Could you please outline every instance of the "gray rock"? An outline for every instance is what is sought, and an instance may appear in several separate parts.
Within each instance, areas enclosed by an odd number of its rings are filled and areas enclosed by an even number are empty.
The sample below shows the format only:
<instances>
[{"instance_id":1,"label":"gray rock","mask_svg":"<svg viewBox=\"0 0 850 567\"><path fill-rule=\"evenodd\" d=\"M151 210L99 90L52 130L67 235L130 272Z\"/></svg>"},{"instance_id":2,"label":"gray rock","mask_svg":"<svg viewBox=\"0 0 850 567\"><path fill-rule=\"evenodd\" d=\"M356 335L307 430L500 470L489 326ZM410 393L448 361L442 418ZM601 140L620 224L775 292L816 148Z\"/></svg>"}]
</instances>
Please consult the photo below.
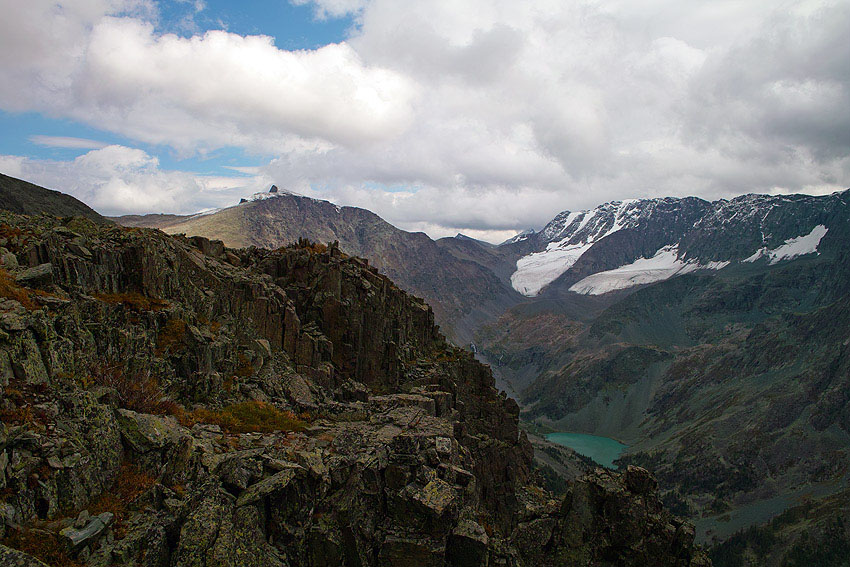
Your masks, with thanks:
<instances>
[{"instance_id":1,"label":"gray rock","mask_svg":"<svg viewBox=\"0 0 850 567\"><path fill-rule=\"evenodd\" d=\"M0 313L0 326L6 331L15 332L24 330L27 326L27 321L24 317L14 313L7 312L3 313Z\"/></svg>"},{"instance_id":2,"label":"gray rock","mask_svg":"<svg viewBox=\"0 0 850 567\"><path fill-rule=\"evenodd\" d=\"M4 249L0 254L0 264L2 264L5 269L9 270L13 270L18 268L19 266L17 258L14 254Z\"/></svg>"},{"instance_id":3,"label":"gray rock","mask_svg":"<svg viewBox=\"0 0 850 567\"><path fill-rule=\"evenodd\" d=\"M80 512L74 523L74 528L81 529L86 526L89 522L91 518L90 513L85 509Z\"/></svg>"},{"instance_id":4,"label":"gray rock","mask_svg":"<svg viewBox=\"0 0 850 567\"><path fill-rule=\"evenodd\" d=\"M240 495L236 503L237 507L248 505L258 501L267 496L286 488L295 477L297 464L291 468L285 469L251 486Z\"/></svg>"},{"instance_id":5,"label":"gray rock","mask_svg":"<svg viewBox=\"0 0 850 567\"><path fill-rule=\"evenodd\" d=\"M69 527L60 530L60 535L72 550L78 550L87 545L97 540L104 532L108 526L112 523L114 516L111 512L103 512L89 521L83 528Z\"/></svg>"},{"instance_id":6,"label":"gray rock","mask_svg":"<svg viewBox=\"0 0 850 567\"><path fill-rule=\"evenodd\" d=\"M49 263L44 263L32 268L25 270L16 276L16 281L18 284L32 287L38 287L53 284L53 266Z\"/></svg>"}]
</instances>

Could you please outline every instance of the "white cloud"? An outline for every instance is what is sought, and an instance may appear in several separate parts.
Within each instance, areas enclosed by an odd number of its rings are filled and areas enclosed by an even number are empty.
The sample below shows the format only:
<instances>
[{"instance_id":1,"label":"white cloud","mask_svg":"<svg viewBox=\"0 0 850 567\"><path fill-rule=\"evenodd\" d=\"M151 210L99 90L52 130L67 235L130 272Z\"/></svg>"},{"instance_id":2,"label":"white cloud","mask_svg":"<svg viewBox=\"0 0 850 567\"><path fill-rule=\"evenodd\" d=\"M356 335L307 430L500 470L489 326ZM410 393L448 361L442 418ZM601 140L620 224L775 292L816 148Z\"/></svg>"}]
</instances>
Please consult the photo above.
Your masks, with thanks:
<instances>
[{"instance_id":1,"label":"white cloud","mask_svg":"<svg viewBox=\"0 0 850 567\"><path fill-rule=\"evenodd\" d=\"M349 15L360 13L367 4L369 0L290 0L293 5L301 6L313 4L316 18L322 19L333 18L338 18Z\"/></svg>"},{"instance_id":2,"label":"white cloud","mask_svg":"<svg viewBox=\"0 0 850 567\"><path fill-rule=\"evenodd\" d=\"M190 38L157 34L149 20L125 15L138 11L137 3L114 1L58 3L35 0L31 9L12 1L0 25L0 107L19 112L33 110L71 118L149 143L169 145L184 153L225 146L242 146L259 152L305 147L314 152L333 145L348 146L395 138L410 122L414 89L408 78L379 67L365 65L349 44L331 44L315 50L289 51L277 49L269 36L241 36L223 31L212 31Z\"/></svg>"},{"instance_id":3,"label":"white cloud","mask_svg":"<svg viewBox=\"0 0 850 567\"><path fill-rule=\"evenodd\" d=\"M267 188L268 180L262 176L240 177L199 176L184 172L161 170L158 159L141 150L118 145L111 145L90 151L72 160L66 161L32 159L19 156L0 156L0 171L49 188L59 189L76 197L106 215L159 212L170 213L193 213L205 208L234 205L241 196Z\"/></svg>"},{"instance_id":4,"label":"white cloud","mask_svg":"<svg viewBox=\"0 0 850 567\"><path fill-rule=\"evenodd\" d=\"M89 139L74 137L39 135L31 135L28 139L35 144L47 147L77 149L96 149L103 148L109 144Z\"/></svg>"},{"instance_id":5,"label":"white cloud","mask_svg":"<svg viewBox=\"0 0 850 567\"><path fill-rule=\"evenodd\" d=\"M214 31L188 38L157 33L151 23L155 10L144 2L85 0L69 3L35 0L26 4L1 0L5 18L0 23L0 109L35 110L80 121L188 155L231 146L277 157L259 170L264 178L298 191L372 209L400 227L424 227L434 236L456 231L499 234L545 223L559 210L585 208L609 199L692 194L714 199L745 192L825 191L850 185L850 41L850 3L845 0L718 1L630 0L535 1L489 0L399 2L395 0L317 0L312 3L319 17L355 16L358 25L349 41L315 50L278 50L270 38ZM126 196L122 203L164 207L215 206L214 193L190 175L164 171L138 156L129 169L148 180L171 175L183 189L154 198ZM118 206L106 197L99 180L98 198Z\"/></svg>"}]
</instances>

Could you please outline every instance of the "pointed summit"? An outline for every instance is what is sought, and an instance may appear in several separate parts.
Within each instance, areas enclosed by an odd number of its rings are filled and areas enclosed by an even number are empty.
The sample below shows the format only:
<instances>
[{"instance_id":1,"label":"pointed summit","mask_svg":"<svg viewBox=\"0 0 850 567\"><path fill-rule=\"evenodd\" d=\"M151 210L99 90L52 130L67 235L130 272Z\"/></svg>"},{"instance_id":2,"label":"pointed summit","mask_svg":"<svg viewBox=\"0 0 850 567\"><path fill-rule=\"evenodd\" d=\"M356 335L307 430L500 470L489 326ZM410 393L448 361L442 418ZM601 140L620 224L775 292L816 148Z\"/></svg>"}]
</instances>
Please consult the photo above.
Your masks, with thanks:
<instances>
[{"instance_id":1,"label":"pointed summit","mask_svg":"<svg viewBox=\"0 0 850 567\"><path fill-rule=\"evenodd\" d=\"M278 193L278 188L276 185L272 185L269 191L270 194Z\"/></svg>"}]
</instances>

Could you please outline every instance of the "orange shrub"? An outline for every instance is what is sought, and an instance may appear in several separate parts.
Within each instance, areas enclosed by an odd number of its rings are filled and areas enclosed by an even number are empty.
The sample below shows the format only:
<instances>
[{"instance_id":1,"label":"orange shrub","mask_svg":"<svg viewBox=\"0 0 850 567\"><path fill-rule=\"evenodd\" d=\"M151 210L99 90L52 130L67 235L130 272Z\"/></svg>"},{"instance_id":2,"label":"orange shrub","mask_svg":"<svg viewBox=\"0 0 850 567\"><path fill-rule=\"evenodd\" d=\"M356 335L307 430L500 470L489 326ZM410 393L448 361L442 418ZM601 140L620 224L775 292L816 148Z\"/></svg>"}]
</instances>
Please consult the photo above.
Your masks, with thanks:
<instances>
[{"instance_id":1,"label":"orange shrub","mask_svg":"<svg viewBox=\"0 0 850 567\"><path fill-rule=\"evenodd\" d=\"M230 405L218 410L198 409L192 412L189 416L192 421L219 425L223 430L232 433L291 431L301 431L307 425L291 412L278 410L274 405L259 401L247 401Z\"/></svg>"},{"instance_id":2,"label":"orange shrub","mask_svg":"<svg viewBox=\"0 0 850 567\"><path fill-rule=\"evenodd\" d=\"M22 304L27 310L36 310L38 307L32 299L33 291L18 285L9 273L4 269L0 267L0 297L15 300Z\"/></svg>"},{"instance_id":3,"label":"orange shrub","mask_svg":"<svg viewBox=\"0 0 850 567\"><path fill-rule=\"evenodd\" d=\"M114 534L120 538L126 534L126 521L128 517L128 508L131 503L155 483L154 477L129 463L123 462L110 490L103 493L91 502L87 508L93 516L105 512L111 512L115 515Z\"/></svg>"},{"instance_id":4,"label":"orange shrub","mask_svg":"<svg viewBox=\"0 0 850 567\"><path fill-rule=\"evenodd\" d=\"M98 293L92 294L98 299L106 303L115 305L120 304L135 312L148 311L158 311L168 307L168 302L160 299L146 296L136 292L123 292L121 293Z\"/></svg>"},{"instance_id":5,"label":"orange shrub","mask_svg":"<svg viewBox=\"0 0 850 567\"><path fill-rule=\"evenodd\" d=\"M124 408L139 412L160 415L178 415L182 412L182 408L168 398L161 388L157 379L149 374L140 372L128 375L124 371L120 365L96 365L91 368L91 376L84 382L91 384L114 388L117 392L119 405Z\"/></svg>"},{"instance_id":6,"label":"orange shrub","mask_svg":"<svg viewBox=\"0 0 850 567\"><path fill-rule=\"evenodd\" d=\"M157 344L156 353L159 357L166 353L181 350L187 346L185 342L188 328L186 322L181 319L176 318L168 320L166 324L160 331L157 338Z\"/></svg>"},{"instance_id":7,"label":"orange shrub","mask_svg":"<svg viewBox=\"0 0 850 567\"><path fill-rule=\"evenodd\" d=\"M59 540L56 534L37 525L33 525L16 530L2 540L2 544L8 547L19 550L32 556L53 567L82 567L82 563L68 556L67 546Z\"/></svg>"}]
</instances>

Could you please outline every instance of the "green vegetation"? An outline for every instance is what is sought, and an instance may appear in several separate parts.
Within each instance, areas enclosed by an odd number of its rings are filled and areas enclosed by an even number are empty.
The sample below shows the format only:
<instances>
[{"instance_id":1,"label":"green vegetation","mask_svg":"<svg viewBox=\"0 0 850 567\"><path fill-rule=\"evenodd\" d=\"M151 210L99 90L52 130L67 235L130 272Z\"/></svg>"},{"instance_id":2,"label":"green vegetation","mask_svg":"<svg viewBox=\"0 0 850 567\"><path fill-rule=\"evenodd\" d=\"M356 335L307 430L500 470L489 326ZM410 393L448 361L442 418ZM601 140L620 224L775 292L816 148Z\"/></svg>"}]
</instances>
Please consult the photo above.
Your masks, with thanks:
<instances>
[{"instance_id":1,"label":"green vegetation","mask_svg":"<svg viewBox=\"0 0 850 567\"><path fill-rule=\"evenodd\" d=\"M725 541L712 547L709 554L715 567L746 567L752 565L779 564L791 567L845 567L850 564L850 535L846 519L840 515L827 520L825 527L803 528L798 535L788 532L796 525L808 525L810 521L807 517L811 509L805 505L788 511L764 526L754 526L736 533Z\"/></svg>"}]
</instances>

